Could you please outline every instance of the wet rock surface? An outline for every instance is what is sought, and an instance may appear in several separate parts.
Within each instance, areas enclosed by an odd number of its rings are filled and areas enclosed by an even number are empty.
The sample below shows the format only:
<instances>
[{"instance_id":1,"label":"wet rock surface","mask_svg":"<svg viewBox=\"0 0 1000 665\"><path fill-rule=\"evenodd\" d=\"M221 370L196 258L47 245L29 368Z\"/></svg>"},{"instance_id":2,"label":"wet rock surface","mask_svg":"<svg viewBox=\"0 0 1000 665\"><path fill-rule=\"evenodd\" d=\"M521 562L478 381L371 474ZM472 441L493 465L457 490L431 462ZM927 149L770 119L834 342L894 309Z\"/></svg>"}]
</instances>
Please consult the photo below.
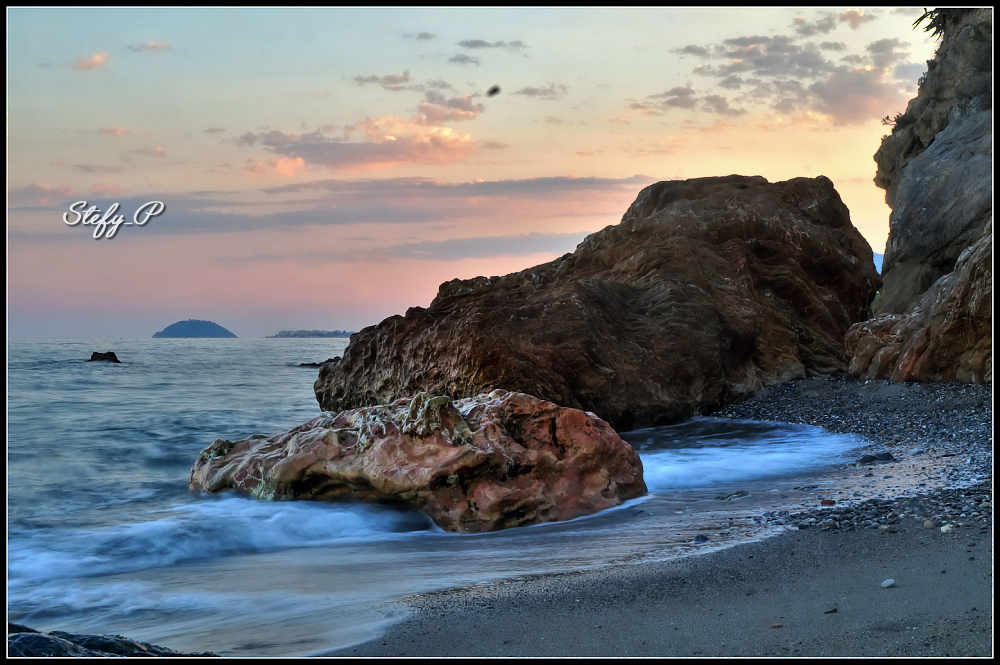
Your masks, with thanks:
<instances>
[{"instance_id":1,"label":"wet rock surface","mask_svg":"<svg viewBox=\"0 0 1000 665\"><path fill-rule=\"evenodd\" d=\"M95 635L68 633L62 631L40 632L26 626L8 622L8 657L72 657L95 658L124 657L217 657L217 654L209 652L185 653L116 635Z\"/></svg>"},{"instance_id":2,"label":"wet rock surface","mask_svg":"<svg viewBox=\"0 0 1000 665\"><path fill-rule=\"evenodd\" d=\"M769 183L762 177L733 176L657 183L643 190L618 224L588 236L573 253L546 264L501 277L445 282L428 308L414 308L355 334L339 362L322 366L314 388L320 407L330 412L387 403L425 390L457 399L499 388L532 394L564 406L591 411L620 430L676 422L752 394L768 383L844 369L843 336L850 324L870 318L870 304L880 283L868 244L850 222L849 212L826 177Z\"/></svg>"},{"instance_id":3,"label":"wet rock surface","mask_svg":"<svg viewBox=\"0 0 1000 665\"><path fill-rule=\"evenodd\" d=\"M646 493L640 458L607 423L590 413L562 407L524 394L498 390L488 394L456 401L427 392L380 407L345 411L333 416L320 416L290 431L270 438L260 434L237 442L218 440L201 453L190 474L190 488L213 493L233 489L264 499L355 500L409 505L424 511L443 529L462 532L479 532L549 521L565 520L600 511Z\"/></svg>"}]
</instances>

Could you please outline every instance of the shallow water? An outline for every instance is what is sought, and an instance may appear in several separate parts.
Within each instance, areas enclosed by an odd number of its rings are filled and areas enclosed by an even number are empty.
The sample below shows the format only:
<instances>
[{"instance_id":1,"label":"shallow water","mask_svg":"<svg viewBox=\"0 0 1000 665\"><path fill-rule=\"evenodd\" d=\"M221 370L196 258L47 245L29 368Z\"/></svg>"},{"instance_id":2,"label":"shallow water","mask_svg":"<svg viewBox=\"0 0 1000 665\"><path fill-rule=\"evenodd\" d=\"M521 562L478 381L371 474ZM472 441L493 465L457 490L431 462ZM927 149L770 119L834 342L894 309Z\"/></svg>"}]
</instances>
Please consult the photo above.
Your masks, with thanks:
<instances>
[{"instance_id":1,"label":"shallow water","mask_svg":"<svg viewBox=\"0 0 1000 665\"><path fill-rule=\"evenodd\" d=\"M9 341L8 348L8 611L10 620L44 630L123 634L177 649L252 656L312 654L373 637L399 610L388 601L403 596L520 575L567 571L681 556L768 534L749 519L765 509L791 505L805 495L814 500L824 483L813 476L841 462L864 441L809 426L699 418L679 425L623 433L642 457L649 494L612 510L576 520L476 535L449 534L438 529L421 513L358 504L270 503L231 495L207 496L187 491L187 475L197 454L215 439L281 432L320 414L311 390L317 369L297 366L341 354L346 339L257 340ZM123 364L85 363L92 351L114 350ZM698 533L711 536L705 546L691 543Z\"/></svg>"}]
</instances>

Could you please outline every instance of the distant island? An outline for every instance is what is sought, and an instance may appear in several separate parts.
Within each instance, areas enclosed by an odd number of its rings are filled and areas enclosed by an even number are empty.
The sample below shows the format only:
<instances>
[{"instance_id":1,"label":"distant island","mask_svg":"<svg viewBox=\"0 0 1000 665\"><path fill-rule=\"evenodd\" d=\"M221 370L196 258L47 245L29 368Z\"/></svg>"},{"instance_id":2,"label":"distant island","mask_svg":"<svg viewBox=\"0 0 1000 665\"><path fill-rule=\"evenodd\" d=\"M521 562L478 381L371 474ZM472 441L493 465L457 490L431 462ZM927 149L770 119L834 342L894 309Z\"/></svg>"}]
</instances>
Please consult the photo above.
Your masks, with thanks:
<instances>
[{"instance_id":1,"label":"distant island","mask_svg":"<svg viewBox=\"0 0 1000 665\"><path fill-rule=\"evenodd\" d=\"M342 338L349 337L356 331L350 331L336 330L332 331L314 330L283 330L272 336L266 336L269 338Z\"/></svg>"},{"instance_id":2,"label":"distant island","mask_svg":"<svg viewBox=\"0 0 1000 665\"><path fill-rule=\"evenodd\" d=\"M223 327L211 321L189 319L185 321L180 321L168 326L163 330L154 334L152 338L236 338L237 336Z\"/></svg>"}]
</instances>

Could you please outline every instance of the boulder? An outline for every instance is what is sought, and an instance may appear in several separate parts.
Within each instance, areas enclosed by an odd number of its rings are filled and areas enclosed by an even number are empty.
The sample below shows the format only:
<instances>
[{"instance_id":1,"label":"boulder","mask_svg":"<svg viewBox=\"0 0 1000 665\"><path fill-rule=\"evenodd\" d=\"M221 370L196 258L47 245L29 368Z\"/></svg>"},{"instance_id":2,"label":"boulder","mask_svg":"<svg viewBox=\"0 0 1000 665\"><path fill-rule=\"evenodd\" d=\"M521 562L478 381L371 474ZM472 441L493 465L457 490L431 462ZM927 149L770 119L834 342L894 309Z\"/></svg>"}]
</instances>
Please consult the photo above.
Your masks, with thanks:
<instances>
[{"instance_id":1,"label":"boulder","mask_svg":"<svg viewBox=\"0 0 1000 665\"><path fill-rule=\"evenodd\" d=\"M92 355L88 362L93 361L105 361L115 363L120 363L120 360L118 360L115 353L110 351L108 352L92 352Z\"/></svg>"},{"instance_id":2,"label":"boulder","mask_svg":"<svg viewBox=\"0 0 1000 665\"><path fill-rule=\"evenodd\" d=\"M869 321L852 326L845 339L846 352L851 356L849 372L864 379L890 379L896 381L954 381L981 383L991 381L992 359L992 232L961 254L953 271L940 278L903 314L881 314Z\"/></svg>"},{"instance_id":3,"label":"boulder","mask_svg":"<svg viewBox=\"0 0 1000 665\"><path fill-rule=\"evenodd\" d=\"M314 389L321 408L332 412L386 403L424 391L459 398L499 389L523 392L566 406L593 412L620 429L677 422L755 393L768 383L844 371L843 336L851 324L871 317L870 304L880 284L870 246L850 222L849 213L828 177L800 178L774 184L761 177L732 176L655 183L641 192L619 224L590 235L573 252L551 262L505 276L451 281L443 284L428 308L415 307L355 334L339 362L322 365Z\"/></svg>"},{"instance_id":4,"label":"boulder","mask_svg":"<svg viewBox=\"0 0 1000 665\"><path fill-rule=\"evenodd\" d=\"M876 314L901 314L940 277L952 271L960 253L984 236L992 211L992 9L959 10L945 23L942 40L915 97L896 120L891 135L884 138L874 158L877 164L875 184L886 190L886 202L892 210L882 273L885 282L875 307Z\"/></svg>"},{"instance_id":5,"label":"boulder","mask_svg":"<svg viewBox=\"0 0 1000 665\"><path fill-rule=\"evenodd\" d=\"M190 489L213 493L233 489L263 499L353 500L414 506L428 514L438 526L448 531L477 532L578 517L611 507L646 493L641 462L636 452L605 422L590 413L562 407L524 394L499 390L459 401L426 392L386 405L321 416L289 431L269 438L259 434L237 442L218 440L200 454L190 473Z\"/></svg>"}]
</instances>

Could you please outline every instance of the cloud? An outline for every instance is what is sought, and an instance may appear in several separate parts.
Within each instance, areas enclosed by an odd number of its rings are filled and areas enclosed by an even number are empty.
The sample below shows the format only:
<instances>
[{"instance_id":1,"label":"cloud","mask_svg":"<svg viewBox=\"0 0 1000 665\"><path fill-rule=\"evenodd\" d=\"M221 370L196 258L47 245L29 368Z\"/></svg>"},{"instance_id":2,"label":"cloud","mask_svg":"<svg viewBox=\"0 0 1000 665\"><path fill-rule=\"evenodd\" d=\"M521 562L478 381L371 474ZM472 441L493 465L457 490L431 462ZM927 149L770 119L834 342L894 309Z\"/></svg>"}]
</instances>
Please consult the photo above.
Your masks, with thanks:
<instances>
[{"instance_id":1,"label":"cloud","mask_svg":"<svg viewBox=\"0 0 1000 665\"><path fill-rule=\"evenodd\" d=\"M211 135L227 132L224 128L216 127L211 127L204 130L203 129L203 133Z\"/></svg>"},{"instance_id":2,"label":"cloud","mask_svg":"<svg viewBox=\"0 0 1000 665\"><path fill-rule=\"evenodd\" d=\"M711 51L705 47L694 45L688 45L680 49L676 49L671 52L684 55L693 55L701 57L706 57L710 55Z\"/></svg>"},{"instance_id":3,"label":"cloud","mask_svg":"<svg viewBox=\"0 0 1000 665\"><path fill-rule=\"evenodd\" d=\"M522 41L518 40L507 42L502 41L490 42L480 39L470 39L457 42L458 46L469 49L500 48L504 48L516 51L528 47Z\"/></svg>"},{"instance_id":4,"label":"cloud","mask_svg":"<svg viewBox=\"0 0 1000 665\"><path fill-rule=\"evenodd\" d=\"M847 49L846 43L840 42L829 42L825 41L820 43L819 47L821 50L836 51L843 51Z\"/></svg>"},{"instance_id":5,"label":"cloud","mask_svg":"<svg viewBox=\"0 0 1000 665\"><path fill-rule=\"evenodd\" d=\"M660 100L657 104L663 107L670 107L690 109L694 108L697 102L695 95L694 90L688 86L677 86L665 92L647 96L648 98Z\"/></svg>"},{"instance_id":6,"label":"cloud","mask_svg":"<svg viewBox=\"0 0 1000 665\"><path fill-rule=\"evenodd\" d=\"M418 105L418 111L421 115L420 124L437 124L450 121L462 121L474 119L477 115L485 110L484 104L472 102L473 95L468 95L461 97L448 98L436 91L432 90L425 93L425 100Z\"/></svg>"},{"instance_id":7,"label":"cloud","mask_svg":"<svg viewBox=\"0 0 1000 665\"><path fill-rule=\"evenodd\" d=\"M364 170L389 167L407 163L428 165L454 163L462 160L477 150L470 136L456 132L450 128L428 125L425 117L410 119L394 116L385 116L378 118L367 118L344 128L343 137L328 138L318 131L299 135L273 130L263 134L245 133L237 139L238 145L252 146L258 142L273 153L287 157L300 157L309 165L320 165L333 169ZM359 142L348 140L356 133L364 134L364 140Z\"/></svg>"},{"instance_id":8,"label":"cloud","mask_svg":"<svg viewBox=\"0 0 1000 665\"><path fill-rule=\"evenodd\" d=\"M8 204L12 206L58 206L79 195L74 190L65 186L52 186L40 183L33 183L25 187L9 190L8 197Z\"/></svg>"},{"instance_id":9,"label":"cloud","mask_svg":"<svg viewBox=\"0 0 1000 665\"><path fill-rule=\"evenodd\" d=\"M572 251L589 233L583 232L558 234L533 232L524 234L501 236L484 236L431 241L407 242L363 252L336 254L336 260L365 261L384 259L453 260L541 254L561 254Z\"/></svg>"},{"instance_id":10,"label":"cloud","mask_svg":"<svg viewBox=\"0 0 1000 665\"><path fill-rule=\"evenodd\" d=\"M122 171L121 167L111 167L100 165L74 164L71 168L87 173L114 173Z\"/></svg>"},{"instance_id":11,"label":"cloud","mask_svg":"<svg viewBox=\"0 0 1000 665\"><path fill-rule=\"evenodd\" d=\"M800 16L795 18L792 24L797 34L804 37L810 37L819 34L826 34L837 28L837 18L835 14L831 13L825 13L822 17L810 22L806 17Z\"/></svg>"},{"instance_id":12,"label":"cloud","mask_svg":"<svg viewBox=\"0 0 1000 665\"><path fill-rule=\"evenodd\" d=\"M836 72L824 81L818 81L809 86L809 91L815 98L812 105L815 110L831 116L836 124L856 124L880 118L906 106L907 97L897 86L886 83L884 70L868 67L862 67L843 71Z\"/></svg>"},{"instance_id":13,"label":"cloud","mask_svg":"<svg viewBox=\"0 0 1000 665\"><path fill-rule=\"evenodd\" d=\"M129 151L130 153L160 158L164 158L166 153L162 146L158 146L153 147L145 146L139 149L131 150Z\"/></svg>"},{"instance_id":14,"label":"cloud","mask_svg":"<svg viewBox=\"0 0 1000 665\"><path fill-rule=\"evenodd\" d=\"M419 41L426 41L434 39L438 36L432 33L424 32L418 32L415 38Z\"/></svg>"},{"instance_id":15,"label":"cloud","mask_svg":"<svg viewBox=\"0 0 1000 665\"><path fill-rule=\"evenodd\" d=\"M478 58L466 55L467 54L458 54L448 59L449 63L466 65L464 64L473 64L477 66L481 65L480 64L480 60Z\"/></svg>"},{"instance_id":16,"label":"cloud","mask_svg":"<svg viewBox=\"0 0 1000 665\"><path fill-rule=\"evenodd\" d=\"M305 170L306 166L305 162L301 157L289 158L282 157L269 159L265 162L251 162L244 167L244 171L254 176L267 178L278 177L294 177L301 171Z\"/></svg>"},{"instance_id":17,"label":"cloud","mask_svg":"<svg viewBox=\"0 0 1000 665\"><path fill-rule=\"evenodd\" d=\"M496 141L487 140L480 143L480 147L484 149L496 150L501 149L505 149L511 147L510 144L508 144Z\"/></svg>"},{"instance_id":18,"label":"cloud","mask_svg":"<svg viewBox=\"0 0 1000 665\"><path fill-rule=\"evenodd\" d=\"M384 89L391 91L397 91L407 89L404 84L408 83L412 80L408 70L404 70L402 74L392 74L381 76L374 75L360 76L355 76L353 80L360 86L372 83L378 85Z\"/></svg>"},{"instance_id":19,"label":"cloud","mask_svg":"<svg viewBox=\"0 0 1000 665\"><path fill-rule=\"evenodd\" d=\"M122 186L111 183L96 183L88 189L90 195L94 196L114 198L124 196L125 190Z\"/></svg>"},{"instance_id":20,"label":"cloud","mask_svg":"<svg viewBox=\"0 0 1000 665\"><path fill-rule=\"evenodd\" d=\"M842 22L847 22L850 27L855 30L865 23L874 20L878 18L878 14L874 12L867 12L857 9L851 9L843 12L838 19Z\"/></svg>"},{"instance_id":21,"label":"cloud","mask_svg":"<svg viewBox=\"0 0 1000 665\"><path fill-rule=\"evenodd\" d=\"M87 57L81 57L76 60L73 66L73 70L85 71L104 66L109 61L109 54L103 51Z\"/></svg>"},{"instance_id":22,"label":"cloud","mask_svg":"<svg viewBox=\"0 0 1000 665\"><path fill-rule=\"evenodd\" d=\"M162 51L170 51L171 49L169 42L159 43L152 41L147 41L145 43L133 46L128 46L129 50L134 52L149 51L155 52Z\"/></svg>"},{"instance_id":23,"label":"cloud","mask_svg":"<svg viewBox=\"0 0 1000 665\"><path fill-rule=\"evenodd\" d=\"M553 100L565 95L568 91L568 87L561 84L555 84L550 82L545 86L540 88L534 87L529 87L523 88L513 93L515 95L521 95L546 100Z\"/></svg>"},{"instance_id":24,"label":"cloud","mask_svg":"<svg viewBox=\"0 0 1000 665\"><path fill-rule=\"evenodd\" d=\"M124 135L131 134L131 130L124 128L119 127L111 128L103 126L97 130L96 129L96 133L101 134L113 136L115 137Z\"/></svg>"},{"instance_id":25,"label":"cloud","mask_svg":"<svg viewBox=\"0 0 1000 665\"><path fill-rule=\"evenodd\" d=\"M726 97L723 95L709 95L702 99L703 104L702 109L708 111L723 115L741 115L747 112L743 109L734 109L730 107Z\"/></svg>"},{"instance_id":26,"label":"cloud","mask_svg":"<svg viewBox=\"0 0 1000 665\"><path fill-rule=\"evenodd\" d=\"M909 45L907 42L903 42L896 38L886 38L871 43L866 46L866 50L871 54L872 62L874 66L881 69L891 67L898 62L908 60L909 56L907 49Z\"/></svg>"},{"instance_id":27,"label":"cloud","mask_svg":"<svg viewBox=\"0 0 1000 665\"><path fill-rule=\"evenodd\" d=\"M633 102L628 103L627 108L639 115L662 115L662 111L659 105L648 102Z\"/></svg>"}]
</instances>

